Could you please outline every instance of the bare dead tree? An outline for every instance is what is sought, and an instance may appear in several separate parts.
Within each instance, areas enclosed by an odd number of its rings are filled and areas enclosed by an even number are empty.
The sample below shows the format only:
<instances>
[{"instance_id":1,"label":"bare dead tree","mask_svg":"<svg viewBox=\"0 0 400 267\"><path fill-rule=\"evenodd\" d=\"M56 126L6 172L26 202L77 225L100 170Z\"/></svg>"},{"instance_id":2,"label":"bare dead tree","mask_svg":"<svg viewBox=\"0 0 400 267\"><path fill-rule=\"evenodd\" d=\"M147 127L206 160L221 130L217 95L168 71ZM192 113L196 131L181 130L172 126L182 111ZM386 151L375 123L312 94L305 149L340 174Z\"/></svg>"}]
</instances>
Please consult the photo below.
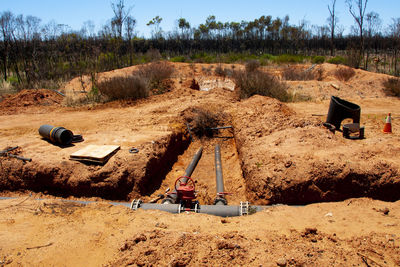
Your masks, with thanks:
<instances>
[{"instance_id":1,"label":"bare dead tree","mask_svg":"<svg viewBox=\"0 0 400 267\"><path fill-rule=\"evenodd\" d=\"M352 16L354 19L358 27L360 40L360 46L359 50L360 56L363 60L364 58L365 49L364 32L364 22L366 9L368 1L369 0L346 0L346 4L348 5L349 11Z\"/></svg>"},{"instance_id":2,"label":"bare dead tree","mask_svg":"<svg viewBox=\"0 0 400 267\"><path fill-rule=\"evenodd\" d=\"M0 27L1 35L0 35L2 43L2 52L1 54L2 68L4 80L6 81L8 77L7 74L7 69L9 64L8 60L9 60L11 44L12 44L12 37L14 30L15 25L14 24L15 18L13 14L9 11L6 11L1 14L0 19Z\"/></svg>"},{"instance_id":3,"label":"bare dead tree","mask_svg":"<svg viewBox=\"0 0 400 267\"><path fill-rule=\"evenodd\" d=\"M122 38L123 25L129 15L131 11L132 7L126 7L124 1L125 0L115 0L117 1L111 3L111 5L114 15L111 22L112 27L117 37Z\"/></svg>"},{"instance_id":4,"label":"bare dead tree","mask_svg":"<svg viewBox=\"0 0 400 267\"><path fill-rule=\"evenodd\" d=\"M132 65L133 63L133 54L132 39L134 35L134 28L136 24L136 20L133 17L129 16L126 18L125 25L125 32L126 38L128 42L129 58L129 64Z\"/></svg>"},{"instance_id":5,"label":"bare dead tree","mask_svg":"<svg viewBox=\"0 0 400 267\"><path fill-rule=\"evenodd\" d=\"M328 4L328 8L330 15L328 18L328 23L330 31L331 43L331 56L335 56L334 55L335 46L334 45L335 31L338 20L337 16L336 15L336 0L332 0L331 6L329 5Z\"/></svg>"},{"instance_id":6,"label":"bare dead tree","mask_svg":"<svg viewBox=\"0 0 400 267\"><path fill-rule=\"evenodd\" d=\"M391 37L392 37L394 41L394 46L393 44L394 50L394 74L397 76L399 76L400 74L398 70L397 65L398 59L397 59L400 47L400 18L395 18L397 19L392 19L392 23L389 26L389 33Z\"/></svg>"},{"instance_id":7,"label":"bare dead tree","mask_svg":"<svg viewBox=\"0 0 400 267\"><path fill-rule=\"evenodd\" d=\"M380 29L382 22L378 13L372 11L367 14L366 15L366 35L368 39L367 41L366 48L367 52L366 55L365 68L368 69L368 64L373 37L376 37Z\"/></svg>"}]
</instances>

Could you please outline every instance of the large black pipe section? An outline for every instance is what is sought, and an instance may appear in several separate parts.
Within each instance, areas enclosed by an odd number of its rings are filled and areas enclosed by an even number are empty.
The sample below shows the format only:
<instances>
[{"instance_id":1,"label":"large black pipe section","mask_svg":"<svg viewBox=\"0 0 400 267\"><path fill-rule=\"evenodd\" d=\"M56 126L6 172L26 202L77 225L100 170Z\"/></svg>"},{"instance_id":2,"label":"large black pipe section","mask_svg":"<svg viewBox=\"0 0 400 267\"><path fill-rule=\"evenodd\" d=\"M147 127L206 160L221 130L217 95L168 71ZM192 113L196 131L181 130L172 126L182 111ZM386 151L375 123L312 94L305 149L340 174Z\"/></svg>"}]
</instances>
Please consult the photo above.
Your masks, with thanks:
<instances>
[{"instance_id":1,"label":"large black pipe section","mask_svg":"<svg viewBox=\"0 0 400 267\"><path fill-rule=\"evenodd\" d=\"M328 113L326 122L324 125L328 127L330 125L334 125L336 130L340 130L341 123L343 120L348 118L353 119L353 123L360 123L361 109L359 105L347 101L335 96L332 96L331 99Z\"/></svg>"},{"instance_id":2,"label":"large black pipe section","mask_svg":"<svg viewBox=\"0 0 400 267\"><path fill-rule=\"evenodd\" d=\"M73 139L73 133L69 130L68 130L63 127L55 127L51 125L44 125L40 126L39 130L39 134L44 138L49 140L53 143L63 145L68 145L72 143Z\"/></svg>"},{"instance_id":3,"label":"large black pipe section","mask_svg":"<svg viewBox=\"0 0 400 267\"><path fill-rule=\"evenodd\" d=\"M224 195L225 192L224 187L223 177L222 168L221 153L219 144L218 143L215 147L215 160L216 180L217 197L214 201L214 205L227 205L227 202Z\"/></svg>"},{"instance_id":4,"label":"large black pipe section","mask_svg":"<svg viewBox=\"0 0 400 267\"><path fill-rule=\"evenodd\" d=\"M203 147L200 147L193 157L192 160L188 166L185 171L184 177L182 178L182 182L185 183L187 182L187 178L185 177L191 177L191 176L197 165L202 155ZM163 201L162 203L165 204L172 204L176 203L177 198L177 194L175 189L172 189L174 190L170 193L168 195Z\"/></svg>"}]
</instances>

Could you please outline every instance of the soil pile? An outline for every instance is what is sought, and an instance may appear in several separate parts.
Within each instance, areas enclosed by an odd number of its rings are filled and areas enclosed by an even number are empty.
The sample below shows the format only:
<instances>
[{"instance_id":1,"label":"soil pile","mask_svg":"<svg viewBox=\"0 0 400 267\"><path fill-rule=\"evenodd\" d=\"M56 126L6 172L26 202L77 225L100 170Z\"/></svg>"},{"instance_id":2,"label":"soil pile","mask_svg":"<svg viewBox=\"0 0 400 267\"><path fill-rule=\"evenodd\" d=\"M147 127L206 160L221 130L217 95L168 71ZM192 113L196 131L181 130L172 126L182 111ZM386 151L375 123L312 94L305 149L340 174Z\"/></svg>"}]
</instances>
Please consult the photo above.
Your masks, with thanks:
<instances>
[{"instance_id":1,"label":"soil pile","mask_svg":"<svg viewBox=\"0 0 400 267\"><path fill-rule=\"evenodd\" d=\"M140 265L145 266L155 265L166 266L212 266L225 265L256 266L301 266L345 266L349 265L364 266L400 266L400 230L400 202L388 203L366 199L352 199L344 202L315 204L302 207L278 206L247 217L225 218L196 214L170 214L157 211L132 211L125 207L115 207L105 203L91 204L86 206L76 203L61 202L56 200L35 201L33 196L0 202L0 261L11 266L30 265L63 265L74 266L78 265L93 266L107 265L112 266Z\"/></svg>"},{"instance_id":2,"label":"soil pile","mask_svg":"<svg viewBox=\"0 0 400 267\"><path fill-rule=\"evenodd\" d=\"M53 90L39 89L33 89L29 90L25 89L14 95L10 95L6 96L0 103L0 114L3 115L19 113L23 110L30 107L36 107L45 106L43 107L53 106L60 107L63 97L54 91Z\"/></svg>"},{"instance_id":3,"label":"soil pile","mask_svg":"<svg viewBox=\"0 0 400 267\"><path fill-rule=\"evenodd\" d=\"M235 116L235 133L247 188L248 198L260 204L282 203L291 204L300 204L324 201L337 201L352 197L360 197L365 196L392 201L400 198L400 183L399 162L393 162L392 158L399 154L399 149L391 145L391 141L380 140L380 147L366 145L375 138L369 135L369 139L356 141L344 139L340 133L333 134L324 127L319 119L313 118L306 118L299 116L287 106L274 99L259 96L255 96L240 103ZM377 157L378 152L381 156Z\"/></svg>"}]
</instances>

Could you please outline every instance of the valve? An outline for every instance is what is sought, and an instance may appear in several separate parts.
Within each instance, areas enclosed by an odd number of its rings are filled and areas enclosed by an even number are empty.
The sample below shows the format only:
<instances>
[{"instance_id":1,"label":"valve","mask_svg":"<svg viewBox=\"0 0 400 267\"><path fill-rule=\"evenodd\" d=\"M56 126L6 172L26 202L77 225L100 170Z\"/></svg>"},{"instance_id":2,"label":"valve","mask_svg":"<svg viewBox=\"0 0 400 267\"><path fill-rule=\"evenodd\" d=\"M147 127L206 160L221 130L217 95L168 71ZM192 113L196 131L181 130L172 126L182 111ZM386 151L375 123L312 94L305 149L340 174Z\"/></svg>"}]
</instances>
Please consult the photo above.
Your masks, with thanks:
<instances>
[{"instance_id":1,"label":"valve","mask_svg":"<svg viewBox=\"0 0 400 267\"><path fill-rule=\"evenodd\" d=\"M175 189L177 193L178 199L185 201L190 201L196 199L195 190L195 184L192 178L185 176L180 176L175 182ZM186 182L183 180L186 179Z\"/></svg>"}]
</instances>

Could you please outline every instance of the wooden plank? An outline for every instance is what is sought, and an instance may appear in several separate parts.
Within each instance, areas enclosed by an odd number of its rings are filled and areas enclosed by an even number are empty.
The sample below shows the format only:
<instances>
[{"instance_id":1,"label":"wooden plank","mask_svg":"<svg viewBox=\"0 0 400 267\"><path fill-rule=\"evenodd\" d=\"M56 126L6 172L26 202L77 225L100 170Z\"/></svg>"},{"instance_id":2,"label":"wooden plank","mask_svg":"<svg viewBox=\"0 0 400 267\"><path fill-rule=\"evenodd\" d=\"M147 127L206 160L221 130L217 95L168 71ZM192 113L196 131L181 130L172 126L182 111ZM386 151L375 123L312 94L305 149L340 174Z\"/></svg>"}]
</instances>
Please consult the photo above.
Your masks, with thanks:
<instances>
[{"instance_id":1,"label":"wooden plank","mask_svg":"<svg viewBox=\"0 0 400 267\"><path fill-rule=\"evenodd\" d=\"M112 145L88 145L88 146L82 149L71 154L70 157L71 160L79 160L95 162L99 163L103 163L107 161L117 150L119 150L120 146Z\"/></svg>"}]
</instances>

